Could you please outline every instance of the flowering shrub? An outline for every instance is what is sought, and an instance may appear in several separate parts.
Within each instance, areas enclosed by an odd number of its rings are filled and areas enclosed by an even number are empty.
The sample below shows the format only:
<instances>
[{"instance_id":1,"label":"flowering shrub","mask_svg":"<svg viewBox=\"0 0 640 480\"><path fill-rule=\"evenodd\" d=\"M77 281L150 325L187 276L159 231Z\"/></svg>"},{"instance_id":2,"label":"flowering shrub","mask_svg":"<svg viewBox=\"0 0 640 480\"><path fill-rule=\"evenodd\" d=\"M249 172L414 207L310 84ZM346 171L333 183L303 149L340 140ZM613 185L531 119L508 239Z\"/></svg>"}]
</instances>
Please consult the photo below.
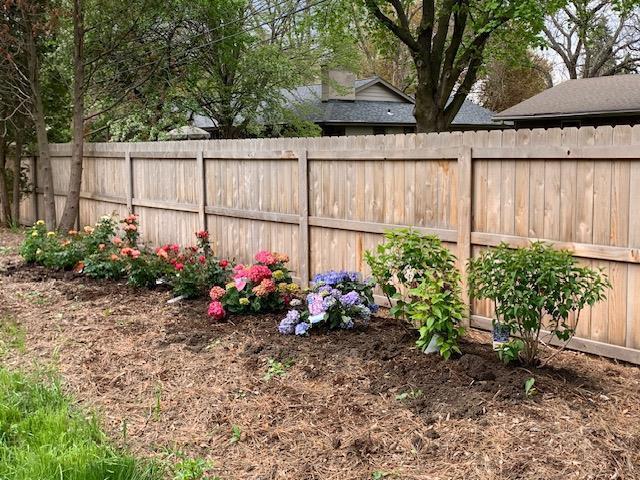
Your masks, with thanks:
<instances>
[{"instance_id":1,"label":"flowering shrub","mask_svg":"<svg viewBox=\"0 0 640 480\"><path fill-rule=\"evenodd\" d=\"M196 233L197 245L182 249L176 244L162 246L155 250L156 257L163 259L170 267L170 281L172 285L174 294L183 296L187 298L205 297L210 287L216 285L221 286L227 283L231 274L230 263L226 260L213 256L209 241L209 233L203 230Z\"/></svg>"},{"instance_id":2,"label":"flowering shrub","mask_svg":"<svg viewBox=\"0 0 640 480\"><path fill-rule=\"evenodd\" d=\"M276 311L288 305L294 293L298 292L298 286L292 282L291 274L286 266L289 260L288 256L274 252L260 251L254 256L257 263L250 265L239 264L233 268L232 281L227 284L224 290L215 285L211 290L210 294L212 301L209 308L209 315L217 319L224 317L226 313L255 313L269 311Z\"/></svg>"},{"instance_id":3,"label":"flowering shrub","mask_svg":"<svg viewBox=\"0 0 640 480\"><path fill-rule=\"evenodd\" d=\"M411 323L418 329L419 335L417 345L425 351L434 337L440 353L447 359L452 352L459 352L457 341L464 331L459 325L464 315L465 307L461 299L460 274L455 265L455 256L443 246L437 237L425 235L411 229L400 229L384 233L385 242L379 245L374 252L365 252L365 258L371 269L373 275L392 305L391 312L396 318L401 318Z\"/></svg>"},{"instance_id":4,"label":"flowering shrub","mask_svg":"<svg viewBox=\"0 0 640 480\"><path fill-rule=\"evenodd\" d=\"M306 335L310 328L323 326L332 329L353 329L358 320L368 323L370 316L378 310L378 306L373 301L373 284L372 280L362 281L360 274L356 272L337 271L332 271L316 275L313 279L310 291L306 298L306 308L301 312L294 309L289 311L278 327L280 333L287 334Z\"/></svg>"},{"instance_id":5,"label":"flowering shrub","mask_svg":"<svg viewBox=\"0 0 640 480\"><path fill-rule=\"evenodd\" d=\"M526 248L511 248L505 243L491 250L486 250L469 262L469 282L471 295L478 299L490 299L495 303L496 324L504 326L521 337L522 342L511 342L499 352L502 359L514 360L518 356L527 366L537 363L541 329L547 329L559 339L568 342L574 334L582 310L606 298L605 292L611 285L603 272L579 264L569 251L557 250L540 242L535 242ZM568 319L574 313L573 322Z\"/></svg>"}]
</instances>

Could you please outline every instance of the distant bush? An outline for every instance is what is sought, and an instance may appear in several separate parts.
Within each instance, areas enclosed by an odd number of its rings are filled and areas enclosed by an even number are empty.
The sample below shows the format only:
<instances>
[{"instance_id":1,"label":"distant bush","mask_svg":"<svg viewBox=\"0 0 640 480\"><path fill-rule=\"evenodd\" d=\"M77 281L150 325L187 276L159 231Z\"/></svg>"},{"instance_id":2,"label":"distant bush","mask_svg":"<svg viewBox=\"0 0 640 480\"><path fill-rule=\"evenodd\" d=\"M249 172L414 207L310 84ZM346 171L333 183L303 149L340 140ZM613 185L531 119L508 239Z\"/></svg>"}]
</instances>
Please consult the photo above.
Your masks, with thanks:
<instances>
[{"instance_id":1,"label":"distant bush","mask_svg":"<svg viewBox=\"0 0 640 480\"><path fill-rule=\"evenodd\" d=\"M496 322L508 326L512 333L518 334L522 341L510 344L500 355L503 360L512 360L516 354L527 365L536 364L539 352L539 337L543 328L548 330L560 340L567 341L573 336L583 310L606 298L605 291L610 287L610 283L602 271L579 265L569 251L555 249L541 242L535 242L526 248L511 248L506 244L501 244L497 248L486 250L469 262L469 278L470 294L476 299L490 299L495 303Z\"/></svg>"},{"instance_id":2,"label":"distant bush","mask_svg":"<svg viewBox=\"0 0 640 480\"><path fill-rule=\"evenodd\" d=\"M426 349L434 337L441 355L447 359L453 352L459 352L458 341L464 330L459 326L465 312L465 307L461 299L460 274L455 265L455 256L434 236L424 235L412 229L397 229L384 234L385 241L377 247L374 252L366 252L365 257L374 277L392 306L390 311L397 318L401 318L409 322L417 328L420 335L417 344L422 350Z\"/></svg>"}]
</instances>

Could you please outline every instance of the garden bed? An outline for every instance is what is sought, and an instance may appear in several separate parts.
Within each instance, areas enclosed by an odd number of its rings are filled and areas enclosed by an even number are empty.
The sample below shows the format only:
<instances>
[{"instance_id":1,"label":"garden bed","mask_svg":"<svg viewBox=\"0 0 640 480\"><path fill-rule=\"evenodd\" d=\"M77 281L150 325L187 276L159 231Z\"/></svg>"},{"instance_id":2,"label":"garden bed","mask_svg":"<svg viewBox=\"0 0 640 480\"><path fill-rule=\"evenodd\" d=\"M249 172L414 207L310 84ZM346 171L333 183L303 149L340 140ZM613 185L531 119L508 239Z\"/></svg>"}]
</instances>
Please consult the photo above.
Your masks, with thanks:
<instances>
[{"instance_id":1,"label":"garden bed","mask_svg":"<svg viewBox=\"0 0 640 480\"><path fill-rule=\"evenodd\" d=\"M234 316L219 324L207 317L205 300L166 304L172 293L160 290L137 290L121 285L23 265L15 251L22 236L0 230L0 317L4 323L14 319L24 332L24 348L7 351L1 361L12 368L52 367L60 371L68 389L85 405L100 410L105 427L116 443L127 445L136 455L157 456L170 447L215 462L215 473L223 479L275 479L362 480L370 478L426 479L638 478L640 474L640 369L573 352L562 352L547 369L533 370L503 366L496 358L486 334L470 332L461 343L462 357L445 361L437 355L424 355L414 348L415 337L399 321L375 317L368 328L312 335L308 338L280 335L276 328L282 315ZM522 384L532 376L539 393L528 399ZM240 441L232 441L234 426L240 429ZM269 362L278 362L266 380Z\"/></svg>"}]
</instances>

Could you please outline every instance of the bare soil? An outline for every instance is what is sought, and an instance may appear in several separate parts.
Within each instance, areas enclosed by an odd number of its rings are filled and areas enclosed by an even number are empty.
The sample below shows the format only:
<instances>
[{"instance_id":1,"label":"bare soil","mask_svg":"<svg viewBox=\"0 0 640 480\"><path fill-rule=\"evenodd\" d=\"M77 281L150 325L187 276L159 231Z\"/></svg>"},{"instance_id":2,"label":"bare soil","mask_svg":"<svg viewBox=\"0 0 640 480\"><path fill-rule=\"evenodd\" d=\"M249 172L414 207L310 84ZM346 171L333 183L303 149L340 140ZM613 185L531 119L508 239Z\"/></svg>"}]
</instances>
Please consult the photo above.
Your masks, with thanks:
<instances>
[{"instance_id":1,"label":"bare soil","mask_svg":"<svg viewBox=\"0 0 640 480\"><path fill-rule=\"evenodd\" d=\"M23 264L16 253L21 236L0 229L0 322L17 321L26 333L25 350L10 350L0 361L11 368L55 368L62 374L67 390L84 405L98 410L112 439L140 456L159 457L174 448L215 462L213 472L224 480L253 480L282 479L363 480L373 478L412 479L640 479L640 368L574 352L563 352L546 368L530 370L504 366L495 358L487 335L473 330L461 344L463 356L447 361L415 350L413 333L393 319L375 318L367 329L316 334L306 339L277 334L278 315L234 317L223 323L213 323L206 315L205 300L166 305L170 291L135 290L121 284L93 281L69 272L53 272ZM288 365L283 375L265 379L270 358ZM538 394L528 399L522 384L533 376ZM241 441L231 442L233 426L241 428Z\"/></svg>"}]
</instances>

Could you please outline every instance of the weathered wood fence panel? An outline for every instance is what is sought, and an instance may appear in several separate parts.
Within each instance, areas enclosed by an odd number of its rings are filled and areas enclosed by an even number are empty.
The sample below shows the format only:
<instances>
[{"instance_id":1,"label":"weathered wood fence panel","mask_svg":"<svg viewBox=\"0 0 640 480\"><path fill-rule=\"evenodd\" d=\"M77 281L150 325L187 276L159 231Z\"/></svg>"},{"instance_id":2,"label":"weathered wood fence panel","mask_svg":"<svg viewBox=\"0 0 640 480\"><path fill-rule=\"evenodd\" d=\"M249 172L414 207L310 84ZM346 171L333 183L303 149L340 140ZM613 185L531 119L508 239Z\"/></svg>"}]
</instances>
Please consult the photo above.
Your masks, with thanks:
<instances>
[{"instance_id":1,"label":"weathered wood fence panel","mask_svg":"<svg viewBox=\"0 0 640 480\"><path fill-rule=\"evenodd\" d=\"M525 245L532 239L543 239L573 251L582 262L605 269L614 285L607 300L582 316L572 348L640 363L640 216L636 211L640 203L640 127L615 127L523 130L306 139L278 139L106 144L87 144L79 224L94 223L103 213L139 213L145 240L157 244L170 242L193 243L195 231L206 227L215 239L217 254L247 262L256 250L266 248L289 253L293 269L302 283L322 270L345 268L368 272L362 255L381 241L382 232L392 227L411 226L440 237L459 258L462 269L469 256L504 241L514 245ZM58 207L62 210L70 160L70 145L53 145L53 165ZM489 302L472 301L471 325L488 328L493 313ZM42 216L42 191L22 204L23 218L29 223ZM37 160L28 159L30 170L38 186Z\"/></svg>"}]
</instances>

